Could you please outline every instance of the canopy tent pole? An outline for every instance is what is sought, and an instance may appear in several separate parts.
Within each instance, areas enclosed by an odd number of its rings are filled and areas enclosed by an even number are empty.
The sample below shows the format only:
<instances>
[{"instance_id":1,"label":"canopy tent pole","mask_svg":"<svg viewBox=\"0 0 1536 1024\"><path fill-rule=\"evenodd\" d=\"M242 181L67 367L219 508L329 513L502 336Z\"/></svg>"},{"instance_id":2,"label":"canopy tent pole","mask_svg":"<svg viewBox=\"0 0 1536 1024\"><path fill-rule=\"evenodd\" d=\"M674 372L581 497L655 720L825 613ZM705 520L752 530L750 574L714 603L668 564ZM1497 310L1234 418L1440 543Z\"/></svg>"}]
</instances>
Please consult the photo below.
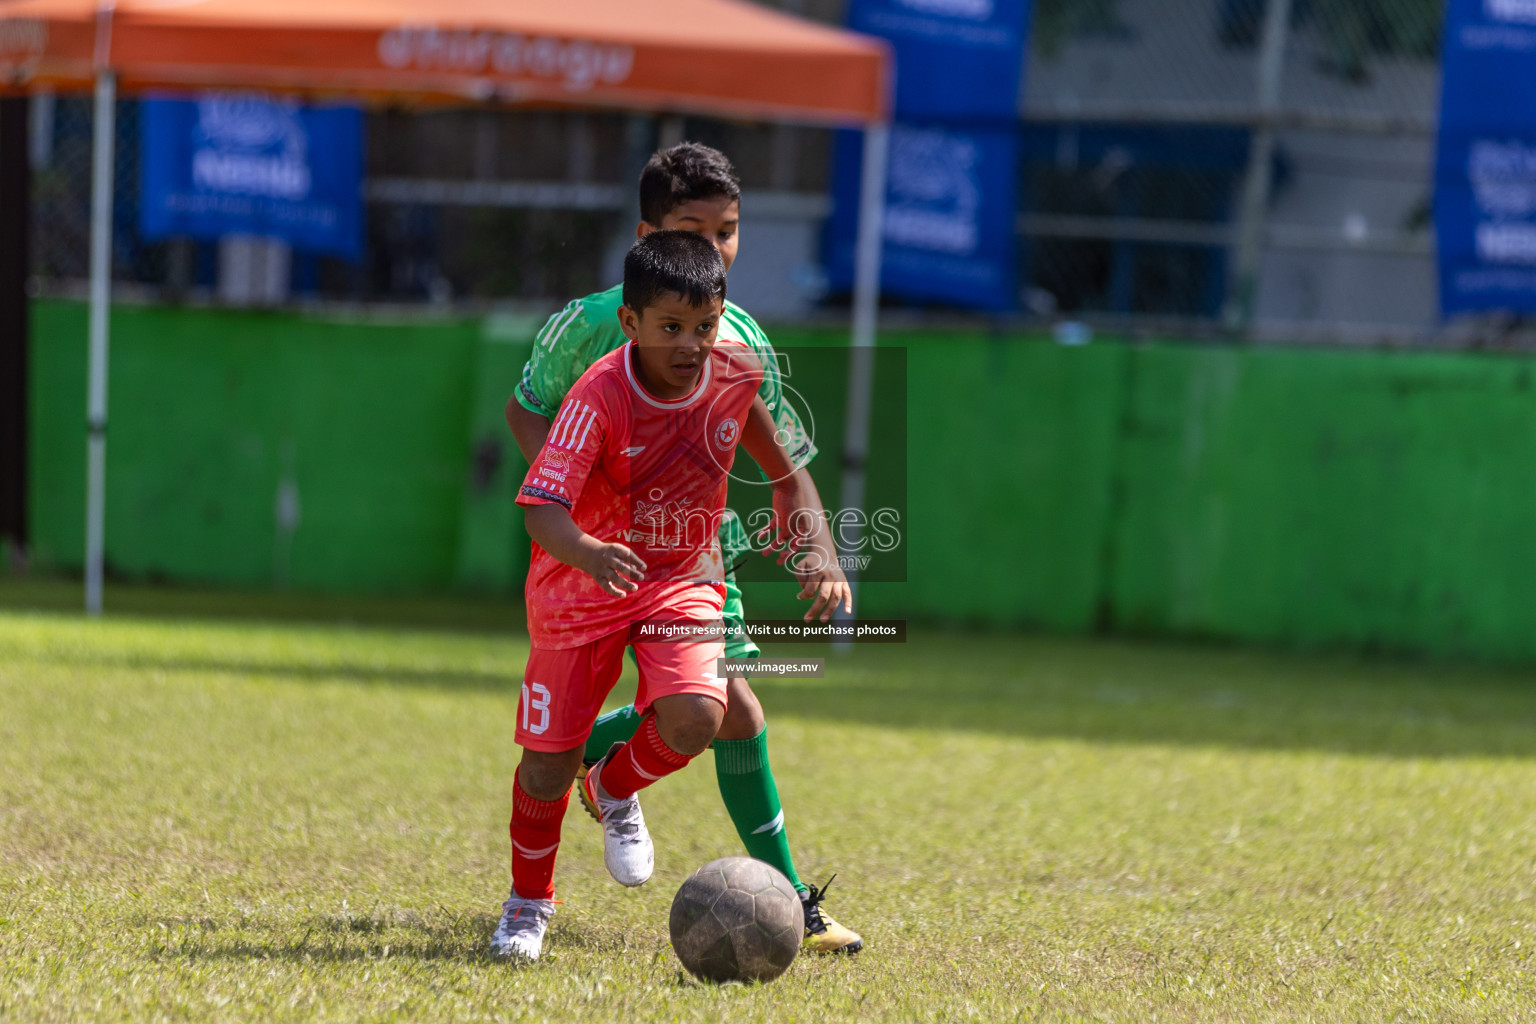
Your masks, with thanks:
<instances>
[{"instance_id":1,"label":"canopy tent pole","mask_svg":"<svg viewBox=\"0 0 1536 1024\"><path fill-rule=\"evenodd\" d=\"M90 271L87 491L85 553L85 609L88 615L98 616L102 609L104 542L104 487L107 410L107 371L109 332L114 169L116 80L114 73L104 70L96 75L92 157L93 163Z\"/></svg>"},{"instance_id":2,"label":"canopy tent pole","mask_svg":"<svg viewBox=\"0 0 1536 1024\"><path fill-rule=\"evenodd\" d=\"M852 327L840 510L859 512L863 510L872 405L874 354L878 317L889 135L889 121L869 122L864 133L854 279ZM842 555L856 555L863 541L861 516L852 516L853 523L835 525L835 539ZM857 561L844 559L845 569L857 601Z\"/></svg>"}]
</instances>

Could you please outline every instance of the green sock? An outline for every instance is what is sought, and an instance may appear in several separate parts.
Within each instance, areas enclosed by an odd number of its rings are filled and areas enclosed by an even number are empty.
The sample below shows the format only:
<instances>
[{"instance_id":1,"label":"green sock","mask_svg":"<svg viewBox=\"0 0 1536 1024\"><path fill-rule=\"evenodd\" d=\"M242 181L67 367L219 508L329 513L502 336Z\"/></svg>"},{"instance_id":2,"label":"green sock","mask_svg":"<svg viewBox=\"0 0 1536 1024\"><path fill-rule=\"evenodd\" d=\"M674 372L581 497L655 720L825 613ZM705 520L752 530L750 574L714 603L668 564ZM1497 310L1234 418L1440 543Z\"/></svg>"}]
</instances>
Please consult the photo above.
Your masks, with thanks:
<instances>
[{"instance_id":1,"label":"green sock","mask_svg":"<svg viewBox=\"0 0 1536 1024\"><path fill-rule=\"evenodd\" d=\"M637 731L642 719L631 704L602 715L596 721L592 732L585 746L584 760L594 761L606 755L615 742L627 742Z\"/></svg>"},{"instance_id":2,"label":"green sock","mask_svg":"<svg viewBox=\"0 0 1536 1024\"><path fill-rule=\"evenodd\" d=\"M769 763L765 729L754 738L743 740L715 740L713 744L718 784L723 801L749 854L777 868L802 892L809 891L796 872L790 851L779 796Z\"/></svg>"}]
</instances>

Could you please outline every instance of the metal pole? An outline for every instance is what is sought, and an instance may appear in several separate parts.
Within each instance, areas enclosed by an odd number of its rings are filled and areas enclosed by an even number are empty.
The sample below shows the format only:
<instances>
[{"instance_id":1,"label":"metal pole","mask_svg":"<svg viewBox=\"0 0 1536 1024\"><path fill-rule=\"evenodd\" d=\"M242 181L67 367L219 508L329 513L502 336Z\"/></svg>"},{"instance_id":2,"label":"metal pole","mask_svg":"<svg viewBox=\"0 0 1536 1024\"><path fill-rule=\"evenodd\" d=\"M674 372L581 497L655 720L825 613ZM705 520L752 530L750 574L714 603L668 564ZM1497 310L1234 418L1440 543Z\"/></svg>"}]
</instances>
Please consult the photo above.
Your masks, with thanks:
<instances>
[{"instance_id":1,"label":"metal pole","mask_svg":"<svg viewBox=\"0 0 1536 1024\"><path fill-rule=\"evenodd\" d=\"M887 122L874 122L866 127L864 136L858 231L856 243L852 326L843 471L840 506L842 511L861 511L864 503L865 471L869 442L875 345L878 319L885 199L890 128ZM838 527L836 539L843 555L856 555L861 538L861 526L857 523ZM847 574L857 599L858 578L850 560Z\"/></svg>"},{"instance_id":2,"label":"metal pole","mask_svg":"<svg viewBox=\"0 0 1536 1024\"><path fill-rule=\"evenodd\" d=\"M1276 119L1280 106L1284 56L1288 38L1292 0L1268 0L1257 68L1257 103L1259 114L1251 142L1238 228L1238 239L1229 293L1223 315L1226 325L1233 330L1246 330L1252 318L1265 215L1271 185Z\"/></svg>"},{"instance_id":3,"label":"metal pole","mask_svg":"<svg viewBox=\"0 0 1536 1024\"><path fill-rule=\"evenodd\" d=\"M85 610L91 617L101 614L104 548L104 504L105 438L107 419L107 371L109 334L115 131L115 75L109 71L100 71L96 77L94 119L90 282L87 489L85 556Z\"/></svg>"},{"instance_id":4,"label":"metal pole","mask_svg":"<svg viewBox=\"0 0 1536 1024\"><path fill-rule=\"evenodd\" d=\"M27 509L28 397L28 298L26 292L28 264L30 161L28 157L30 98L23 96L0 99L0 542L10 539L13 564L23 565L29 543Z\"/></svg>"}]
</instances>

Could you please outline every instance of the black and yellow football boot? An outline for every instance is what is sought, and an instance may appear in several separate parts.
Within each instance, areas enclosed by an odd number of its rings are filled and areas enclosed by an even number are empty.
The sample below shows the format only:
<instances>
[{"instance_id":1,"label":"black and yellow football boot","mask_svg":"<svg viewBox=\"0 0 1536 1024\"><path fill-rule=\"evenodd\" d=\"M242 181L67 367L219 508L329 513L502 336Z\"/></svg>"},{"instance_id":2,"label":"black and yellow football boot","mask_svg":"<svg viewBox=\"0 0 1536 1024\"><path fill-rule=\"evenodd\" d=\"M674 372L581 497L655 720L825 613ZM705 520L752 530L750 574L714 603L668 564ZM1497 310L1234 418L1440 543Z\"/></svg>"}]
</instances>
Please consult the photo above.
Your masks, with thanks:
<instances>
[{"instance_id":1,"label":"black and yellow football boot","mask_svg":"<svg viewBox=\"0 0 1536 1024\"><path fill-rule=\"evenodd\" d=\"M809 886L809 891L801 894L805 920L805 932L801 948L803 952L815 954L853 954L863 949L863 940L857 933L835 921L820 905L836 874L821 887Z\"/></svg>"}]
</instances>

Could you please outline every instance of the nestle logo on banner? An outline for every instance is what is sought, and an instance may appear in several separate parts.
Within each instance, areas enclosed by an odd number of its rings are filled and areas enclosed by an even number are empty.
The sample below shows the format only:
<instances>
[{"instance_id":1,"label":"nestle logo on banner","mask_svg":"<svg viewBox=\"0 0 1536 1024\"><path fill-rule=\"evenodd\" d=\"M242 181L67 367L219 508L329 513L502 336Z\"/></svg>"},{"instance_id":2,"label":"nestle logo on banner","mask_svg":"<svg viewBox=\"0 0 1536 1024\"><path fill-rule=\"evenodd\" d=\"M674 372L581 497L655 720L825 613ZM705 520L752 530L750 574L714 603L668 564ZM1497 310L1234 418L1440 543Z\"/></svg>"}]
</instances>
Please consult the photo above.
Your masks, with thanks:
<instances>
[{"instance_id":1,"label":"nestle logo on banner","mask_svg":"<svg viewBox=\"0 0 1536 1024\"><path fill-rule=\"evenodd\" d=\"M976 179L977 149L971 140L942 131L897 127L891 130L889 192L884 229L886 240L899 245L961 255L975 252L979 238L980 189Z\"/></svg>"},{"instance_id":2,"label":"nestle logo on banner","mask_svg":"<svg viewBox=\"0 0 1536 1024\"><path fill-rule=\"evenodd\" d=\"M1478 208L1482 214L1501 218L1524 217L1536 211L1536 148L1526 146L1516 141L1506 143L1490 140L1477 140L1470 146L1467 163L1467 173Z\"/></svg>"},{"instance_id":3,"label":"nestle logo on banner","mask_svg":"<svg viewBox=\"0 0 1536 1024\"><path fill-rule=\"evenodd\" d=\"M489 72L507 76L527 76L555 80L570 91L583 91L597 84L620 84L630 76L634 61L633 47L580 40L563 40L547 36L527 37L513 33L402 26L381 34L378 45L378 58L388 67L477 75Z\"/></svg>"},{"instance_id":4,"label":"nestle logo on banner","mask_svg":"<svg viewBox=\"0 0 1536 1024\"><path fill-rule=\"evenodd\" d=\"M0 19L0 55L10 56L15 55L29 56L40 55L45 51L48 38L48 29L46 23L35 19Z\"/></svg>"},{"instance_id":5,"label":"nestle logo on banner","mask_svg":"<svg viewBox=\"0 0 1536 1024\"><path fill-rule=\"evenodd\" d=\"M926 14L962 18L970 20L985 21L992 17L994 9L994 0L894 0L898 6Z\"/></svg>"},{"instance_id":6,"label":"nestle logo on banner","mask_svg":"<svg viewBox=\"0 0 1536 1024\"><path fill-rule=\"evenodd\" d=\"M1487 222L1477 225L1475 240L1477 256L1485 262L1530 265L1536 264L1536 224Z\"/></svg>"},{"instance_id":7,"label":"nestle logo on banner","mask_svg":"<svg viewBox=\"0 0 1536 1024\"><path fill-rule=\"evenodd\" d=\"M1477 140L1469 147L1467 173L1479 214L1492 219L1478 224L1475 234L1477 256L1485 262L1524 264L1536 263L1536 224L1521 220L1536 212L1536 148L1514 141Z\"/></svg>"},{"instance_id":8,"label":"nestle logo on banner","mask_svg":"<svg viewBox=\"0 0 1536 1024\"><path fill-rule=\"evenodd\" d=\"M1484 10L1487 17L1494 20L1536 25L1536 0L1484 0Z\"/></svg>"},{"instance_id":9,"label":"nestle logo on banner","mask_svg":"<svg viewBox=\"0 0 1536 1024\"><path fill-rule=\"evenodd\" d=\"M197 101L198 123L192 166L193 185L199 189L291 200L304 199L311 190L311 172L308 160L308 139L296 104L255 96L211 96Z\"/></svg>"}]
</instances>

